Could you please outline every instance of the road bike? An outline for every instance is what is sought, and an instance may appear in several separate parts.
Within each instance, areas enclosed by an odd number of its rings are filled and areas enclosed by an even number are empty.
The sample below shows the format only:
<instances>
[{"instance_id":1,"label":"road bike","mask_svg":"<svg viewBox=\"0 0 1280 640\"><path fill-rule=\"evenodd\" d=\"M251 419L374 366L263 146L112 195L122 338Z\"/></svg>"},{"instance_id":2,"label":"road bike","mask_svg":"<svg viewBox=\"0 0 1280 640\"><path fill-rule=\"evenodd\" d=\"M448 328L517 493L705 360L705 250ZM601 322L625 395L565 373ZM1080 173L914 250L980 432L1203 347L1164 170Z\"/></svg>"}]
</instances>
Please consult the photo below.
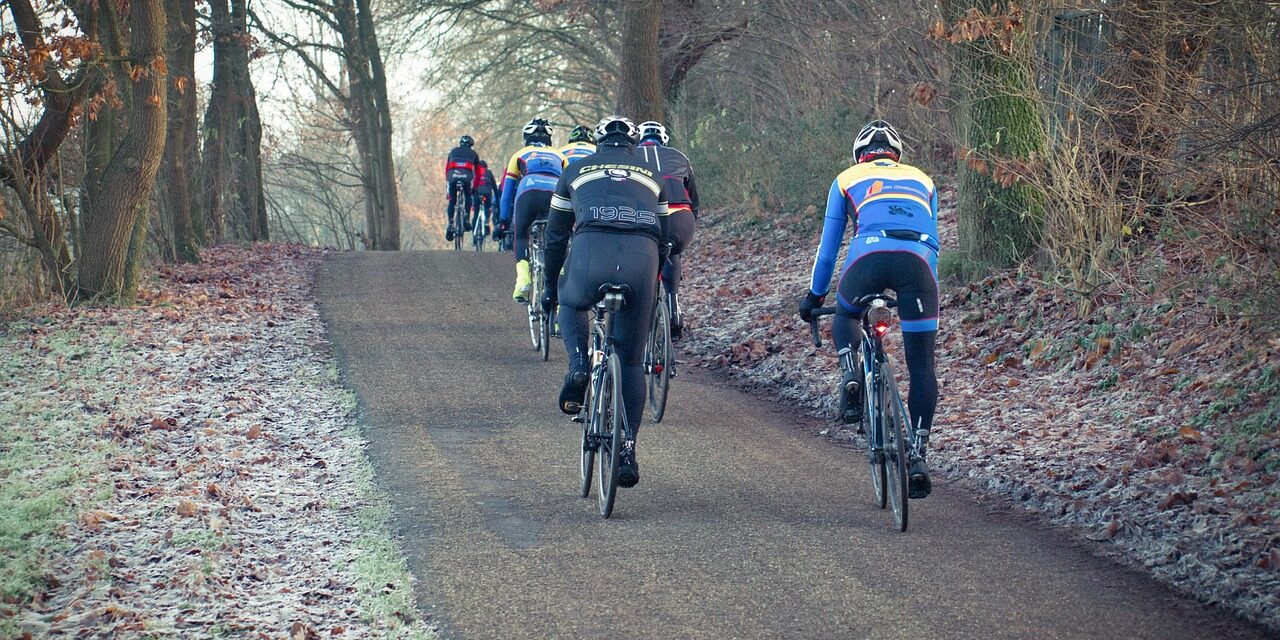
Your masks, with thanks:
<instances>
[{"instance_id":1,"label":"road bike","mask_svg":"<svg viewBox=\"0 0 1280 640\"><path fill-rule=\"evenodd\" d=\"M671 376L673 372L675 361L674 349L671 338L669 299L661 282L659 280L657 301L644 357L644 369L647 380L647 395L652 421L659 424L664 416Z\"/></svg>"},{"instance_id":2,"label":"road bike","mask_svg":"<svg viewBox=\"0 0 1280 640\"><path fill-rule=\"evenodd\" d=\"M860 319L863 334L861 356L856 358L851 348L842 348L838 354L844 371L853 371L861 373L862 429L867 441L867 450L876 501L881 509L891 506L898 531L905 531L908 524L908 497L907 471L911 461L922 456L920 435L911 430L907 413L895 378L892 360L884 349L883 339L891 327L897 302L892 296L877 293L864 296L853 305L864 310ZM834 314L836 307L826 307L813 310L810 325L814 347L823 345L818 330L818 318Z\"/></svg>"},{"instance_id":3,"label":"road bike","mask_svg":"<svg viewBox=\"0 0 1280 640\"><path fill-rule=\"evenodd\" d=\"M582 424L580 467L580 495L585 498L590 494L593 472L597 479L597 498L599 513L607 519L613 511L616 496L620 456L624 446L629 446L633 439L627 428L622 392L620 359L615 350L613 335L614 317L631 291L626 285L605 284L599 288L603 298L594 306L590 330L589 361L591 366L589 382L584 402L573 421Z\"/></svg>"},{"instance_id":4,"label":"road bike","mask_svg":"<svg viewBox=\"0 0 1280 640\"><path fill-rule=\"evenodd\" d=\"M485 230L488 226L490 205L486 199L482 206L477 195L476 218L473 225L472 238L472 243L475 251L482 252L486 238Z\"/></svg>"},{"instance_id":5,"label":"road bike","mask_svg":"<svg viewBox=\"0 0 1280 640\"><path fill-rule=\"evenodd\" d=\"M540 352L543 361L547 361L549 357L551 315L543 311L541 301L543 295L545 271L545 230L547 222L544 218L533 222L530 227L529 262L531 285L527 307L531 341L534 349Z\"/></svg>"},{"instance_id":6,"label":"road bike","mask_svg":"<svg viewBox=\"0 0 1280 640\"><path fill-rule=\"evenodd\" d=\"M454 230L453 241L455 251L463 249L463 237L469 212L469 207L465 189L461 180L454 180L453 185L453 193L454 213L453 218L450 222Z\"/></svg>"}]
</instances>

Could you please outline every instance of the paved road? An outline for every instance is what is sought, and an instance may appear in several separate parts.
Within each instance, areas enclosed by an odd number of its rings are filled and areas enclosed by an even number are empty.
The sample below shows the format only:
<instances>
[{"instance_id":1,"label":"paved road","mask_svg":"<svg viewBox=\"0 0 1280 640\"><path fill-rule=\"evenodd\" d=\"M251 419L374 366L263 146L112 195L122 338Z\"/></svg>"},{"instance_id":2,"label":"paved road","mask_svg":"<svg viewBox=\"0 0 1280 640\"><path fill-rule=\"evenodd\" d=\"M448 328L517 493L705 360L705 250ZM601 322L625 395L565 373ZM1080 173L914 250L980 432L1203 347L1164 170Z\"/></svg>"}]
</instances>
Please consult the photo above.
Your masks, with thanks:
<instances>
[{"instance_id":1,"label":"paved road","mask_svg":"<svg viewBox=\"0 0 1280 640\"><path fill-rule=\"evenodd\" d=\"M442 252L367 253L337 255L324 266L319 287L322 307L347 380L359 395L378 479L392 494L396 525L417 581L417 600L450 638L985 638L1262 638L1263 632L1174 594L1143 576L1086 554L1054 533L988 512L961 493L942 488L927 500L914 502L909 533L893 532L890 514L871 508L869 480L857 455L796 429L799 418L690 370L675 381L667 419L640 432L641 485L621 492L613 518L601 520L593 502L576 497L578 432L553 406L565 359L561 349L545 364L530 351L521 310L507 299L513 270L509 255Z\"/></svg>"}]
</instances>

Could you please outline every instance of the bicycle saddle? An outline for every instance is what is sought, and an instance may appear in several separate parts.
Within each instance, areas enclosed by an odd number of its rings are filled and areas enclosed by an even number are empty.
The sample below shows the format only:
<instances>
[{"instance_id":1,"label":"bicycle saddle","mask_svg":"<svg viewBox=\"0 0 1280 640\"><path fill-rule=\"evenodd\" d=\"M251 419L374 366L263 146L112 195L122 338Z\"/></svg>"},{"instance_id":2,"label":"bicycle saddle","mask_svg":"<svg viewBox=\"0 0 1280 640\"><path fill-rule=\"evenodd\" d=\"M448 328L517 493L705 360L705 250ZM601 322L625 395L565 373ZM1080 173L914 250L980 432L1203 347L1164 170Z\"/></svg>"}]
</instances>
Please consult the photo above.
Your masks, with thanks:
<instances>
[{"instance_id":1,"label":"bicycle saddle","mask_svg":"<svg viewBox=\"0 0 1280 640\"><path fill-rule=\"evenodd\" d=\"M606 283L600 286L597 293L602 296L612 293L620 294L625 298L631 294L632 290L630 286L626 284Z\"/></svg>"},{"instance_id":2,"label":"bicycle saddle","mask_svg":"<svg viewBox=\"0 0 1280 640\"><path fill-rule=\"evenodd\" d=\"M884 301L886 307L893 308L897 306L897 301L892 295L881 293L873 293L862 296L853 303L855 307L862 308L872 306L872 302L876 300L880 300Z\"/></svg>"}]
</instances>

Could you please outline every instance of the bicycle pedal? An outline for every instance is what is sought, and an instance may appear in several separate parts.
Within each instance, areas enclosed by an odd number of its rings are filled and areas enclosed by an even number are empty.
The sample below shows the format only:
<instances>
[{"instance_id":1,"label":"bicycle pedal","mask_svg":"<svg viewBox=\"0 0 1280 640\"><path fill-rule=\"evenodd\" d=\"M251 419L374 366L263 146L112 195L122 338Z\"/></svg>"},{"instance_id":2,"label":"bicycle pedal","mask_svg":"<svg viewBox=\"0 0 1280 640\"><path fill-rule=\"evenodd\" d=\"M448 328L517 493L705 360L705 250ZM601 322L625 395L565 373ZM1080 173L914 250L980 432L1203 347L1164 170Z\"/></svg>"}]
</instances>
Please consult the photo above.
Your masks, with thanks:
<instances>
[{"instance_id":1,"label":"bicycle pedal","mask_svg":"<svg viewBox=\"0 0 1280 640\"><path fill-rule=\"evenodd\" d=\"M570 418L570 421L574 423L581 424L584 422L584 418L580 415L575 415Z\"/></svg>"}]
</instances>

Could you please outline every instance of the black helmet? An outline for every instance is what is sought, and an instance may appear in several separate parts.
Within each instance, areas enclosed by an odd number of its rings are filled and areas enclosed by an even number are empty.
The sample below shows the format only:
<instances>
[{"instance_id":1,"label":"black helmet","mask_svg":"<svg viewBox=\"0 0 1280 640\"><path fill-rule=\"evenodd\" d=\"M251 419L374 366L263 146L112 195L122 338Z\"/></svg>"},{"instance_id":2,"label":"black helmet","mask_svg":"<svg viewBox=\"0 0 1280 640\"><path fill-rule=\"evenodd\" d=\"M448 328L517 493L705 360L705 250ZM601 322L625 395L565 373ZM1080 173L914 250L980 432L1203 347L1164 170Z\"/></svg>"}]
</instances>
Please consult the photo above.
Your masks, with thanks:
<instances>
[{"instance_id":1,"label":"black helmet","mask_svg":"<svg viewBox=\"0 0 1280 640\"><path fill-rule=\"evenodd\" d=\"M468 147L472 147L474 144L474 139L469 135L463 135L459 142L460 146Z\"/></svg>"},{"instance_id":2,"label":"black helmet","mask_svg":"<svg viewBox=\"0 0 1280 640\"><path fill-rule=\"evenodd\" d=\"M578 125L571 130L568 140L570 143L579 142L593 142L593 137L591 129L583 125Z\"/></svg>"},{"instance_id":3,"label":"black helmet","mask_svg":"<svg viewBox=\"0 0 1280 640\"><path fill-rule=\"evenodd\" d=\"M550 143L552 134L552 128L547 120L542 118L533 118L523 127L522 131L525 143L530 144L535 142Z\"/></svg>"},{"instance_id":4,"label":"black helmet","mask_svg":"<svg viewBox=\"0 0 1280 640\"><path fill-rule=\"evenodd\" d=\"M669 137L665 128L662 124L656 121L648 121L639 124L639 134L641 139L657 138L663 146L669 142Z\"/></svg>"},{"instance_id":5,"label":"black helmet","mask_svg":"<svg viewBox=\"0 0 1280 640\"><path fill-rule=\"evenodd\" d=\"M597 144L603 144L608 137L617 140L624 136L627 142L634 145L639 140L639 130L628 118L618 115L612 115L604 118L598 122L595 128L595 140Z\"/></svg>"},{"instance_id":6,"label":"black helmet","mask_svg":"<svg viewBox=\"0 0 1280 640\"><path fill-rule=\"evenodd\" d=\"M863 127L858 134L853 147L853 155L856 162L863 162L862 156L869 150L888 150L896 162L902 157L903 147L900 136L892 126L883 120L875 120Z\"/></svg>"}]
</instances>

